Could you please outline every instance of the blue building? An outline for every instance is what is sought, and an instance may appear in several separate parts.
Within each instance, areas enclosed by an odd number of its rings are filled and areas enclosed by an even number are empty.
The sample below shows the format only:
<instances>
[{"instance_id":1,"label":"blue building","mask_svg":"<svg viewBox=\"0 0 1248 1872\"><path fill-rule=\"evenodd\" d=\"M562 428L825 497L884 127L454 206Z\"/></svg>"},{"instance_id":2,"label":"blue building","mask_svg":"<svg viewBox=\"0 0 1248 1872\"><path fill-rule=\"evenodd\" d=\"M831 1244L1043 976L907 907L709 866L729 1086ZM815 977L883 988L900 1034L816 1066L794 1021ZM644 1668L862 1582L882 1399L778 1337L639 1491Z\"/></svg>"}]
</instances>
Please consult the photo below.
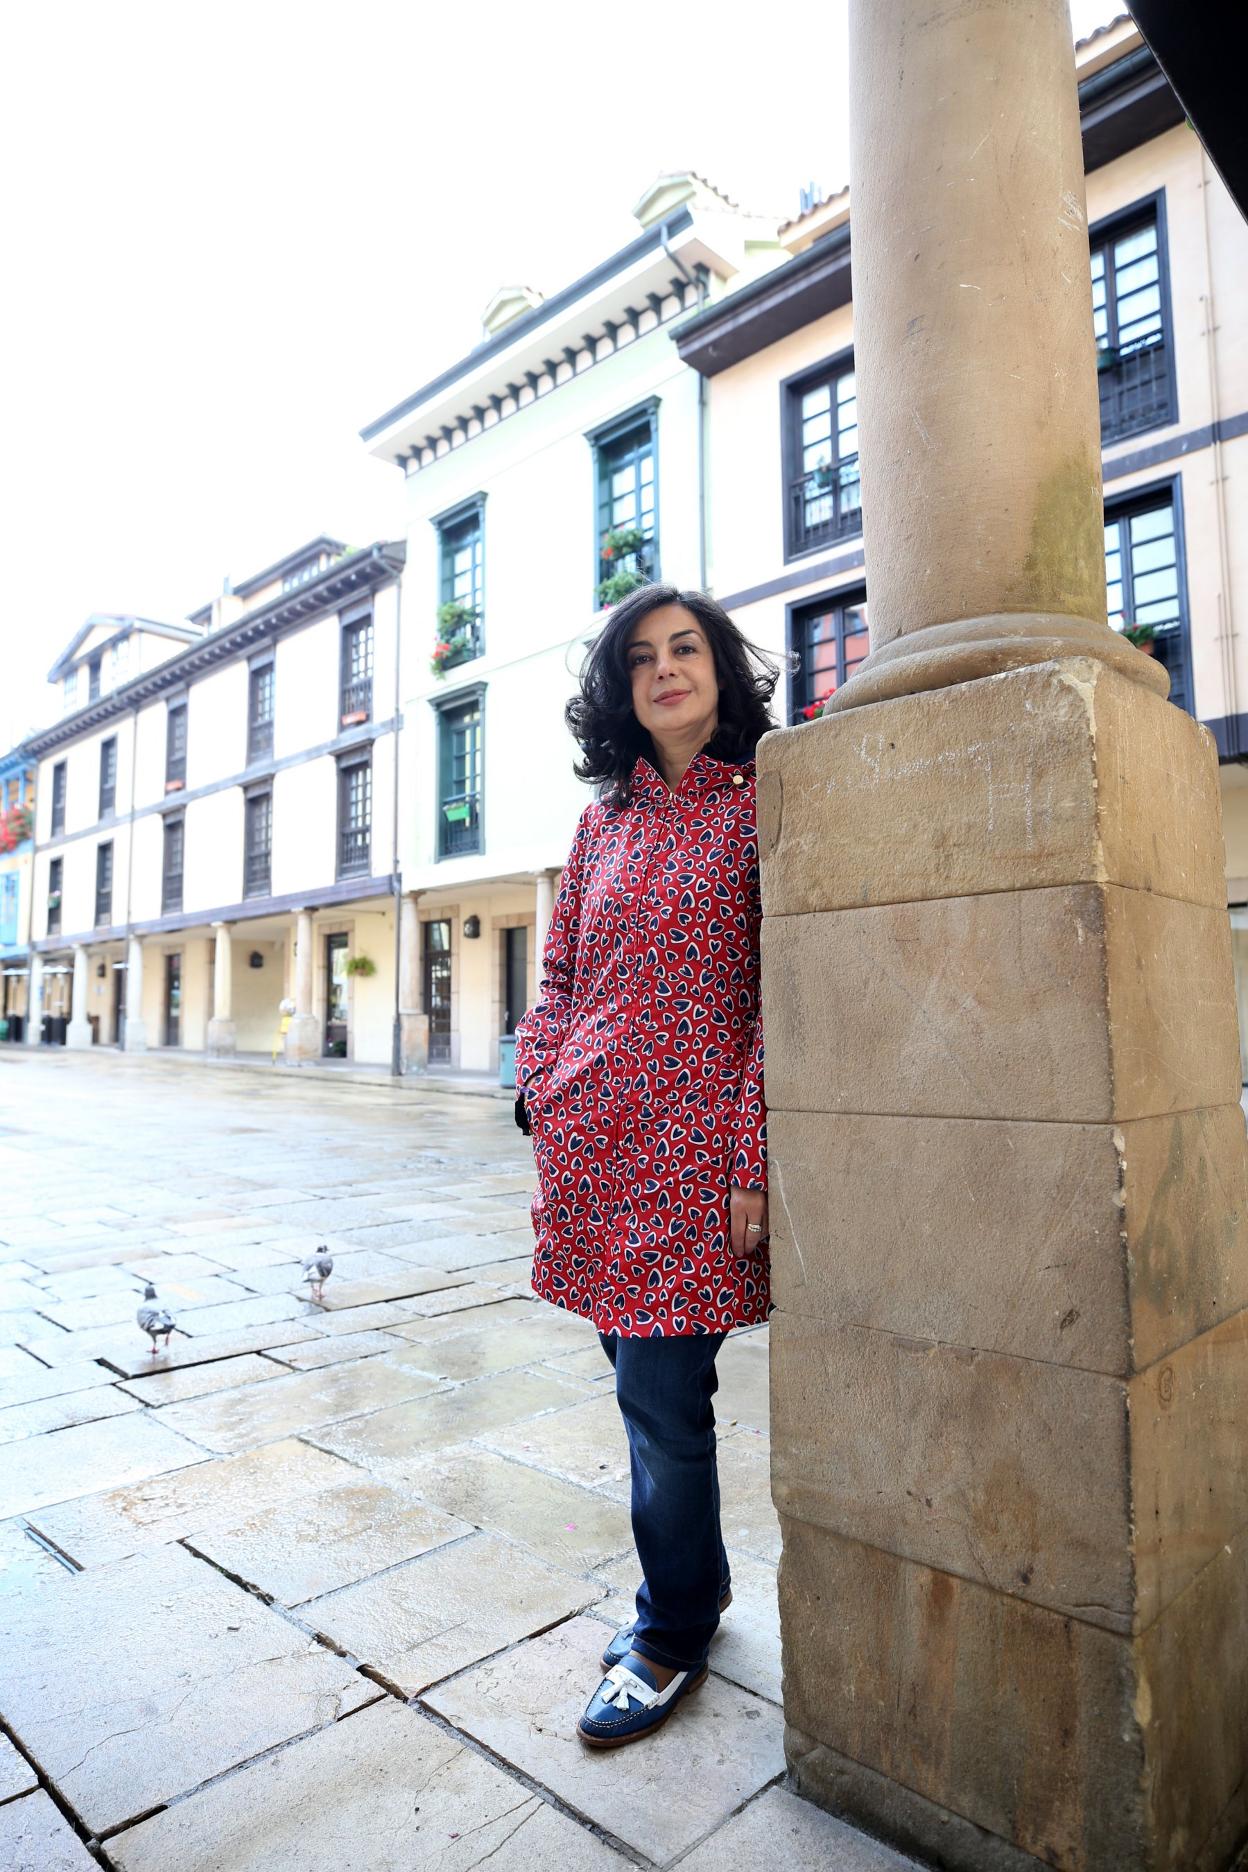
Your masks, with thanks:
<instances>
[{"instance_id":1,"label":"blue building","mask_svg":"<svg viewBox=\"0 0 1248 1872\"><path fill-rule=\"evenodd\" d=\"M24 1040L28 1006L33 863L33 829L37 761L21 746L0 757L0 1043Z\"/></svg>"}]
</instances>

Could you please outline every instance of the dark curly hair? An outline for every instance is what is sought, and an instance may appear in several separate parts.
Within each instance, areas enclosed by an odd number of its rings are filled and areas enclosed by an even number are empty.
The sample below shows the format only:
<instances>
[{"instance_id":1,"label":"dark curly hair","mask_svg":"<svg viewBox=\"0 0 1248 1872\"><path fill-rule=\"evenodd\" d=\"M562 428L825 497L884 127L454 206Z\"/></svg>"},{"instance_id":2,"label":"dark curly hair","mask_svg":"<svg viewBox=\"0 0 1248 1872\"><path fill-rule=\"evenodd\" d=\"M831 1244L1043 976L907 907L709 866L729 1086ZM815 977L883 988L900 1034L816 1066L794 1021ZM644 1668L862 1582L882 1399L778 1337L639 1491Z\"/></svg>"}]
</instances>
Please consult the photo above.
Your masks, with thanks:
<instances>
[{"instance_id":1,"label":"dark curly hair","mask_svg":"<svg viewBox=\"0 0 1248 1872\"><path fill-rule=\"evenodd\" d=\"M596 785L614 806L629 804L632 769L640 755L658 765L651 736L634 715L627 651L631 633L639 621L660 607L676 604L690 612L700 623L711 648L720 687L717 731L704 751L724 761L750 761L763 734L776 726L769 708L782 668L776 659L746 640L723 607L705 593L652 583L636 590L612 608L608 622L592 645L580 674L580 690L565 706L565 721L582 750L583 760L573 768L579 779Z\"/></svg>"}]
</instances>

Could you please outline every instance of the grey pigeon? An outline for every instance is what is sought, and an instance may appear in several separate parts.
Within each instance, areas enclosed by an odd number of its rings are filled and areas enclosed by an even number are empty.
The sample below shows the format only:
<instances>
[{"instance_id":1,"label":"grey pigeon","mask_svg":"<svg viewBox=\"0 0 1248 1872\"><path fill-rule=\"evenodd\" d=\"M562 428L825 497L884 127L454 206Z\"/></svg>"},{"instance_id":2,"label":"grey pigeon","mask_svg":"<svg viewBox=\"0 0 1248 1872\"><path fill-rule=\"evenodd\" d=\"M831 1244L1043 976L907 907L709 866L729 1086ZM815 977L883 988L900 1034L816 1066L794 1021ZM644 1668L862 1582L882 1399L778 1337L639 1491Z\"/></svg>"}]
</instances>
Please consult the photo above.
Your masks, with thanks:
<instances>
[{"instance_id":1,"label":"grey pigeon","mask_svg":"<svg viewBox=\"0 0 1248 1872\"><path fill-rule=\"evenodd\" d=\"M136 1319L139 1327L150 1336L152 1355L156 1356L158 1350L157 1339L163 1336L167 1350L170 1336L175 1326L174 1318L168 1310L158 1304L155 1287L149 1282L145 1288L143 1303L137 1308Z\"/></svg>"},{"instance_id":2,"label":"grey pigeon","mask_svg":"<svg viewBox=\"0 0 1248 1872\"><path fill-rule=\"evenodd\" d=\"M324 1282L328 1279L332 1272L334 1264L333 1257L323 1244L314 1255L302 1258L303 1279L311 1283L312 1298L319 1303L322 1298Z\"/></svg>"}]
</instances>

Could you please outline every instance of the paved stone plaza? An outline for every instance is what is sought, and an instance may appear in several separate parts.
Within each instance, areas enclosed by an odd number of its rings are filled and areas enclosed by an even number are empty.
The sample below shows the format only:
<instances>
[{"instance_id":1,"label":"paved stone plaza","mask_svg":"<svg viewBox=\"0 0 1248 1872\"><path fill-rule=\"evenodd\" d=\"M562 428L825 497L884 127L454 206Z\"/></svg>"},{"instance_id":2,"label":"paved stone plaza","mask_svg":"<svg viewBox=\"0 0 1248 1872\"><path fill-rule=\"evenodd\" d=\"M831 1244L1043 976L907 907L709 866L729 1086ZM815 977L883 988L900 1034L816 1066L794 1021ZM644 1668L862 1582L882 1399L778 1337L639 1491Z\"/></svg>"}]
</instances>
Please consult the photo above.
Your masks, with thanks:
<instances>
[{"instance_id":1,"label":"paved stone plaza","mask_svg":"<svg viewBox=\"0 0 1248 1872\"><path fill-rule=\"evenodd\" d=\"M767 1328L732 1336L720 1357L719 1415L724 1534L733 1562L734 1602L714 1643L711 1679L657 1737L623 1752L591 1753L573 1735L609 1631L628 1619L637 1578L628 1515L627 1455L606 1361L591 1328L534 1300L527 1287L532 1156L501 1100L177 1061L14 1052L0 1056L0 1865L8 1872L67 1872L101 1863L120 1872L464 1872L489 1860L497 1872L601 1872L623 1865L880 1872L909 1863L785 1791L776 1592L779 1534L768 1487ZM178 1321L168 1351L153 1356L133 1317L147 1278ZM319 1306L301 1283L300 1258L326 1242L336 1265Z\"/></svg>"}]
</instances>

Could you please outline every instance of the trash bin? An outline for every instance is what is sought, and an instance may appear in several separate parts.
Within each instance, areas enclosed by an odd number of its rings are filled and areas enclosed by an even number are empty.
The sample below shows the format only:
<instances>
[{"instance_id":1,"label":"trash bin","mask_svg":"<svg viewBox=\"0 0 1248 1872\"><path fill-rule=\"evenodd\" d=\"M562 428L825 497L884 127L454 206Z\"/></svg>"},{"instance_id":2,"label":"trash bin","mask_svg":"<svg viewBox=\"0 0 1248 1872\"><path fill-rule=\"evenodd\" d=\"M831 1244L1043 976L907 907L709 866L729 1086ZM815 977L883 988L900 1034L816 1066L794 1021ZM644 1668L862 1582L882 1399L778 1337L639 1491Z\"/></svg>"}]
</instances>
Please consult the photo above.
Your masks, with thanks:
<instances>
[{"instance_id":1,"label":"trash bin","mask_svg":"<svg viewBox=\"0 0 1248 1872\"><path fill-rule=\"evenodd\" d=\"M0 1016L0 1042L5 1041L9 1038L9 1022L7 1018Z\"/></svg>"},{"instance_id":2,"label":"trash bin","mask_svg":"<svg viewBox=\"0 0 1248 1872\"><path fill-rule=\"evenodd\" d=\"M501 1086L514 1089L516 1084L515 1067L515 1058L516 1040L514 1035L500 1036L499 1048L500 1053L499 1082Z\"/></svg>"}]
</instances>

